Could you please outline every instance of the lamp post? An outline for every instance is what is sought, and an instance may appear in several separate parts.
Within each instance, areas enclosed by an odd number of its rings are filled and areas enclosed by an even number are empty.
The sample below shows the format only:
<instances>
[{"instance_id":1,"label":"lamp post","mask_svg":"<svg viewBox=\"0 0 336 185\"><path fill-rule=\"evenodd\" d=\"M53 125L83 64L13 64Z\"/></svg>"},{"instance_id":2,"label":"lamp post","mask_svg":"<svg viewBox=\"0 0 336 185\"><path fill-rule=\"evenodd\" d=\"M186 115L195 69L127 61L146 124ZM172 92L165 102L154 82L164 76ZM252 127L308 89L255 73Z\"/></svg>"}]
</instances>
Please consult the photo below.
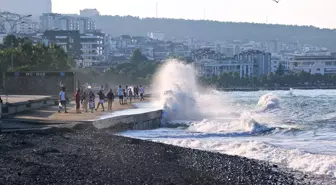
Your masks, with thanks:
<instances>
[{"instance_id":1,"label":"lamp post","mask_svg":"<svg viewBox=\"0 0 336 185\"><path fill-rule=\"evenodd\" d=\"M8 34L9 33L10 35L11 49L13 49L13 37L15 33L14 30L15 26L19 23L24 23L23 19L31 17L33 15L20 16L20 15L8 12L0 12L0 18L4 19L9 25L10 27L9 31L5 28ZM12 70L14 68L13 55L13 50L11 53L11 66Z\"/></svg>"}]
</instances>

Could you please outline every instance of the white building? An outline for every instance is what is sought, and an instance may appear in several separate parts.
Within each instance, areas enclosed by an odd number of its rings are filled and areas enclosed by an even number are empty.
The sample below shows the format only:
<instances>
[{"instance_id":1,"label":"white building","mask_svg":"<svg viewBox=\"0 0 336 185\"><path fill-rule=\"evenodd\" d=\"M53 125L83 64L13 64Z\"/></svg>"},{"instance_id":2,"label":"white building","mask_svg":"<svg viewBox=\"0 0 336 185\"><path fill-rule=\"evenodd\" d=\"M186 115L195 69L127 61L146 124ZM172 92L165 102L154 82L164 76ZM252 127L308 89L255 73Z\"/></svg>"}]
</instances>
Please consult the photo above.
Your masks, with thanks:
<instances>
[{"instance_id":1,"label":"white building","mask_svg":"<svg viewBox=\"0 0 336 185\"><path fill-rule=\"evenodd\" d=\"M84 17L74 16L70 16L59 14L51 13L47 13L40 16L40 27L42 31L51 30L79 30L81 34L94 31L96 28L95 22L90 18Z\"/></svg>"},{"instance_id":2,"label":"white building","mask_svg":"<svg viewBox=\"0 0 336 185\"><path fill-rule=\"evenodd\" d=\"M218 61L210 59L204 59L194 63L195 68L198 74L196 75L209 77L215 75L219 76L223 73L228 73L230 72L235 73L239 73L241 78L242 77L251 77L252 75L253 69L253 65L254 64L241 61L234 60L232 59L220 61Z\"/></svg>"},{"instance_id":3,"label":"white building","mask_svg":"<svg viewBox=\"0 0 336 185\"><path fill-rule=\"evenodd\" d=\"M104 60L104 47L103 49L104 43L104 34L102 33L91 33L89 34L83 34L80 36L81 42L81 49L82 53L81 56L83 60L83 66L85 67L90 66L94 63L100 62Z\"/></svg>"},{"instance_id":4,"label":"white building","mask_svg":"<svg viewBox=\"0 0 336 185\"><path fill-rule=\"evenodd\" d=\"M26 21L22 22L16 26L16 32L20 34L28 34L35 33L39 31L39 22L33 21Z\"/></svg>"},{"instance_id":5,"label":"white building","mask_svg":"<svg viewBox=\"0 0 336 185\"><path fill-rule=\"evenodd\" d=\"M155 40L159 40L163 41L165 38L165 37L164 33L160 32L148 32L147 35L148 37Z\"/></svg>"},{"instance_id":6,"label":"white building","mask_svg":"<svg viewBox=\"0 0 336 185\"><path fill-rule=\"evenodd\" d=\"M277 69L278 69L280 64L284 67L284 69L288 71L289 69L290 71L290 61L288 60L284 60L280 58L282 57L276 57L272 56L271 63L271 72L275 73Z\"/></svg>"},{"instance_id":7,"label":"white building","mask_svg":"<svg viewBox=\"0 0 336 185\"><path fill-rule=\"evenodd\" d=\"M100 12L96 9L82 9L84 10L80 10L80 16L89 17L99 16L100 14Z\"/></svg>"},{"instance_id":8,"label":"white building","mask_svg":"<svg viewBox=\"0 0 336 185\"><path fill-rule=\"evenodd\" d=\"M312 74L323 74L321 75L328 74L336 74L336 57L332 55L328 55L330 56L294 56L290 63L290 69L293 71L298 72L303 71L308 72Z\"/></svg>"}]
</instances>

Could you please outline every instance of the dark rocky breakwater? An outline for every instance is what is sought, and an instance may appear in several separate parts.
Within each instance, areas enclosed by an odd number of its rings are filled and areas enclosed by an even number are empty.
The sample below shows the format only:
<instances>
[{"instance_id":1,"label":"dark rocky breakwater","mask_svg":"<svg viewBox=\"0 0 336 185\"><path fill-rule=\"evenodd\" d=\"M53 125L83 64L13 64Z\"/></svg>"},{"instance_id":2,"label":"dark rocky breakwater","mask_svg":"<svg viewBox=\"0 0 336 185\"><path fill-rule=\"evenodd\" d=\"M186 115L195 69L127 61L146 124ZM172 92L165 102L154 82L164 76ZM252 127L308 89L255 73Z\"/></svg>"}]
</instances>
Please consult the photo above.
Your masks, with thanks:
<instances>
[{"instance_id":1,"label":"dark rocky breakwater","mask_svg":"<svg viewBox=\"0 0 336 185\"><path fill-rule=\"evenodd\" d=\"M118 184L122 185L133 184L153 184L157 185L164 184L174 185L181 184L198 184L202 185L209 184L213 185L220 184L258 184L262 185L273 184L307 184L309 177L299 173L285 172L276 166L265 163L236 156L231 156L177 147L163 144L116 136L101 131L89 130L67 130L53 131L34 133L0 133L0 184L32 184L36 185L55 184L76 184L80 185L89 184Z\"/></svg>"}]
</instances>

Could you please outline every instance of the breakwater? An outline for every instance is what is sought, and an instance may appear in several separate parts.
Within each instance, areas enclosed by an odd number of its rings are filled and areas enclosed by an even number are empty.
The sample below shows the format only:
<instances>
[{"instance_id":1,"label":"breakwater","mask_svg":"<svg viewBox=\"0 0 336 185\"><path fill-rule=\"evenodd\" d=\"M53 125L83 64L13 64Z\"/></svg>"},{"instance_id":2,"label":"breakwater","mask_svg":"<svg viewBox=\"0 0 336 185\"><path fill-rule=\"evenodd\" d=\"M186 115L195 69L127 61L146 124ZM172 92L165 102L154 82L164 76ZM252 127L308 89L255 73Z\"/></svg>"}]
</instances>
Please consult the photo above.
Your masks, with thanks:
<instances>
[{"instance_id":1,"label":"breakwater","mask_svg":"<svg viewBox=\"0 0 336 185\"><path fill-rule=\"evenodd\" d=\"M92 124L95 128L100 129L107 129L111 131L119 132L129 130L147 130L159 128L161 124L162 114L162 110L155 110L157 111L152 111L146 112L127 115L114 116L109 117L105 117L98 119L89 121L85 121L86 125L88 123Z\"/></svg>"},{"instance_id":2,"label":"breakwater","mask_svg":"<svg viewBox=\"0 0 336 185\"><path fill-rule=\"evenodd\" d=\"M55 105L55 99L54 99L51 97L38 97L35 99L26 99L12 103L5 103L0 105L0 118L8 116L17 114L22 112L40 109L46 107Z\"/></svg>"}]
</instances>

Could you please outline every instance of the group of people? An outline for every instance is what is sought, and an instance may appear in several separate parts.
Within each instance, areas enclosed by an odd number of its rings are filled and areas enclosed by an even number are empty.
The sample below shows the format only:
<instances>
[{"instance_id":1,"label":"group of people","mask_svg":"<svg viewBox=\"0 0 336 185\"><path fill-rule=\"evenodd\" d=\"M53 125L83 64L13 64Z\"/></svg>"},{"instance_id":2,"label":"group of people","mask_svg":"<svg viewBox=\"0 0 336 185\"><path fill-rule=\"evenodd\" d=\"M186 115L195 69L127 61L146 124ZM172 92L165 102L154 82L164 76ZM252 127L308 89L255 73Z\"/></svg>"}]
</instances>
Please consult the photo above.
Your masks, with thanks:
<instances>
[{"instance_id":1,"label":"group of people","mask_svg":"<svg viewBox=\"0 0 336 185\"><path fill-rule=\"evenodd\" d=\"M144 89L140 84L140 88L139 86L130 87L126 86L126 87L124 90L120 84L117 90L117 94L119 98L119 102L121 106L122 105L127 104L128 99L131 104L133 98L137 99L140 98L140 101L143 101L144 99Z\"/></svg>"},{"instance_id":2,"label":"group of people","mask_svg":"<svg viewBox=\"0 0 336 185\"><path fill-rule=\"evenodd\" d=\"M102 107L102 111L106 111L104 105L106 99L108 103L107 109L109 110L112 110L112 106L114 99L114 94L111 88L108 93L107 92L106 96L101 88L97 94L99 100L97 104L97 106L95 106L95 102L96 96L92 91L89 87L89 89L90 90L81 92L80 90L77 90L76 95L75 93L76 110L77 113L80 113L80 105L82 105L82 110L86 112L89 110L93 113L95 109L96 111L100 108L98 107Z\"/></svg>"},{"instance_id":3,"label":"group of people","mask_svg":"<svg viewBox=\"0 0 336 185\"><path fill-rule=\"evenodd\" d=\"M114 101L115 95L111 88L105 96L103 87L98 91L97 95L99 99L97 106L95 105L96 95L92 90L90 85L87 89L77 89L74 95L74 99L76 104L76 113L81 113L81 107L84 112L88 112L89 110L93 113L95 109L97 111L102 106L102 111L106 111L104 105L106 99L108 104L107 106L108 110L112 110L112 105ZM144 89L141 85L140 86L135 86L132 88L127 86L123 89L120 84L116 92L116 93L119 98L119 103L122 105L127 104L128 99L131 104L134 97L135 99L140 98L140 102L144 100ZM66 114L67 113L66 104L67 98L65 93L65 89L63 86L59 94L59 108L58 112L60 113L63 108Z\"/></svg>"}]
</instances>

